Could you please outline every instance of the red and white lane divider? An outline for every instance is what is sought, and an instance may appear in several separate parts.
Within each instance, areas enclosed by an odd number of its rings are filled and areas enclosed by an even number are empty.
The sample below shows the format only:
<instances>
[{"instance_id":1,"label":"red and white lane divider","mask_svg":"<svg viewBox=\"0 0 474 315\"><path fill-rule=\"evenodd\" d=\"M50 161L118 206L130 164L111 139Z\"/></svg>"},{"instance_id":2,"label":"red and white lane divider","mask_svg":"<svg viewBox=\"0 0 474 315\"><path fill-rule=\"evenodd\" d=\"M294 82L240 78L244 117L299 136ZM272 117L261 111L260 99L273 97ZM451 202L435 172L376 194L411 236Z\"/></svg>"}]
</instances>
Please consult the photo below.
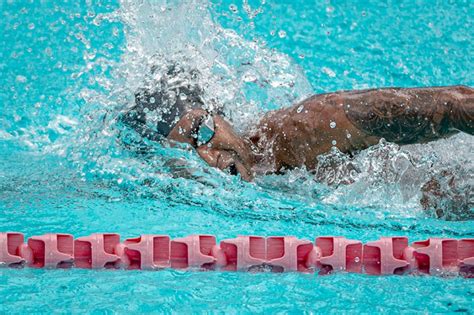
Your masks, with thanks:
<instances>
[{"instance_id":1,"label":"red and white lane divider","mask_svg":"<svg viewBox=\"0 0 474 315\"><path fill-rule=\"evenodd\" d=\"M474 277L474 239L452 239L434 238L409 244L407 237L383 237L378 240L364 244L360 241L331 236L319 237L313 242L289 236L274 236L270 237L252 236L240 236L236 238L222 240L219 245L213 235L194 235L173 239L166 235L144 235L121 242L119 234L95 234L75 239L70 234L48 234L30 237L25 244L23 233L7 232L0 234L0 266L15 267L27 266L35 268L68 268L73 267L90 269L113 268L153 270L152 269L174 268L178 269L191 268L232 271L270 270L276 272L296 271L303 272L318 272L322 274L341 271L379 275L425 273L434 275L451 274L459 274L465 277Z\"/></svg>"}]
</instances>

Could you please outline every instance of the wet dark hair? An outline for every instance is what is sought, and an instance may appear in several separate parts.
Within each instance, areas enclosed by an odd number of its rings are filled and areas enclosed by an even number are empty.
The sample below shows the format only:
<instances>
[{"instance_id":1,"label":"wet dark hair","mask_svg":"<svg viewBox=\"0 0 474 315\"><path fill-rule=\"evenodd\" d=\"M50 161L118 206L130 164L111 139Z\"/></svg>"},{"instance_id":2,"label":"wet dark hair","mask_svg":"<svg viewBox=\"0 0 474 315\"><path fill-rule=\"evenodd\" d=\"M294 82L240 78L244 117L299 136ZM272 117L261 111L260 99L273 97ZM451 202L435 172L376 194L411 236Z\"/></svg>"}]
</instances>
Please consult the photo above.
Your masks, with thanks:
<instances>
[{"instance_id":1,"label":"wet dark hair","mask_svg":"<svg viewBox=\"0 0 474 315\"><path fill-rule=\"evenodd\" d=\"M168 71L158 80L150 80L144 84L145 87L139 89L135 94L135 104L132 108L122 115L122 122L131 127L143 137L156 141L161 140L167 136L182 116L184 114L191 109L196 108L204 108L204 103L201 97L202 91L197 85L193 83L199 74L196 70L188 71L175 65L168 66ZM156 73L157 69L152 67L151 74Z\"/></svg>"}]
</instances>

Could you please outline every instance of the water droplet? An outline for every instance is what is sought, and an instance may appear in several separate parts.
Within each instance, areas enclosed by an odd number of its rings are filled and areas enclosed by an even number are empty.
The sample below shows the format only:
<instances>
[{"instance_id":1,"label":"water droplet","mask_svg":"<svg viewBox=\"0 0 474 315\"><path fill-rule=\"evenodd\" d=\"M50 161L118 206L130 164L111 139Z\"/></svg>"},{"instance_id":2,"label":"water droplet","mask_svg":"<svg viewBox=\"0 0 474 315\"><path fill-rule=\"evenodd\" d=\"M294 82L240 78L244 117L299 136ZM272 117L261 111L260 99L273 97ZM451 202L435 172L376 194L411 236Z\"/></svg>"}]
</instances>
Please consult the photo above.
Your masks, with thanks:
<instances>
[{"instance_id":1,"label":"water droplet","mask_svg":"<svg viewBox=\"0 0 474 315\"><path fill-rule=\"evenodd\" d=\"M257 81L257 77L254 74L250 73L245 73L242 79L245 82L255 82Z\"/></svg>"},{"instance_id":2,"label":"water droplet","mask_svg":"<svg viewBox=\"0 0 474 315\"><path fill-rule=\"evenodd\" d=\"M328 6L327 8L326 6L326 11L327 13L331 13L334 12L334 7L330 6Z\"/></svg>"},{"instance_id":3,"label":"water droplet","mask_svg":"<svg viewBox=\"0 0 474 315\"><path fill-rule=\"evenodd\" d=\"M21 75L17 75L16 77L16 81L19 82L24 83L28 80L27 79L25 76Z\"/></svg>"},{"instance_id":4,"label":"water droplet","mask_svg":"<svg viewBox=\"0 0 474 315\"><path fill-rule=\"evenodd\" d=\"M286 33L284 30L280 30L278 33L278 36L281 38L285 38L287 34Z\"/></svg>"},{"instance_id":5,"label":"water droplet","mask_svg":"<svg viewBox=\"0 0 474 315\"><path fill-rule=\"evenodd\" d=\"M155 99L154 97L150 97L149 101L150 101L151 104L154 104L156 100Z\"/></svg>"},{"instance_id":6,"label":"water droplet","mask_svg":"<svg viewBox=\"0 0 474 315\"><path fill-rule=\"evenodd\" d=\"M304 108L304 105L300 105L297 109L297 113L301 113Z\"/></svg>"},{"instance_id":7,"label":"water droplet","mask_svg":"<svg viewBox=\"0 0 474 315\"><path fill-rule=\"evenodd\" d=\"M180 93L179 97L181 101L182 100L183 101L187 99L187 95L183 93Z\"/></svg>"},{"instance_id":8,"label":"water droplet","mask_svg":"<svg viewBox=\"0 0 474 315\"><path fill-rule=\"evenodd\" d=\"M356 263L360 262L360 258L359 257L355 257L354 260Z\"/></svg>"},{"instance_id":9,"label":"water droplet","mask_svg":"<svg viewBox=\"0 0 474 315\"><path fill-rule=\"evenodd\" d=\"M52 49L50 47L46 47L44 51L47 56L52 56Z\"/></svg>"},{"instance_id":10,"label":"water droplet","mask_svg":"<svg viewBox=\"0 0 474 315\"><path fill-rule=\"evenodd\" d=\"M347 133L346 136L349 140L351 138L351 134L349 133Z\"/></svg>"},{"instance_id":11,"label":"water droplet","mask_svg":"<svg viewBox=\"0 0 474 315\"><path fill-rule=\"evenodd\" d=\"M229 10L233 12L233 13L237 13L238 11L238 9L236 5L234 4L230 4L229 6Z\"/></svg>"},{"instance_id":12,"label":"water droplet","mask_svg":"<svg viewBox=\"0 0 474 315\"><path fill-rule=\"evenodd\" d=\"M329 76L330 77L336 77L336 73L331 69L327 67L322 67L322 72L323 72Z\"/></svg>"},{"instance_id":13,"label":"water droplet","mask_svg":"<svg viewBox=\"0 0 474 315\"><path fill-rule=\"evenodd\" d=\"M337 141L336 140L332 140L332 144L334 147L337 143Z\"/></svg>"},{"instance_id":14,"label":"water droplet","mask_svg":"<svg viewBox=\"0 0 474 315\"><path fill-rule=\"evenodd\" d=\"M29 25L28 23L28 29L33 30L35 28L35 24L34 23L30 23Z\"/></svg>"},{"instance_id":15,"label":"water droplet","mask_svg":"<svg viewBox=\"0 0 474 315\"><path fill-rule=\"evenodd\" d=\"M330 121L330 126L332 129L336 128L336 122L332 121L331 123Z\"/></svg>"}]
</instances>

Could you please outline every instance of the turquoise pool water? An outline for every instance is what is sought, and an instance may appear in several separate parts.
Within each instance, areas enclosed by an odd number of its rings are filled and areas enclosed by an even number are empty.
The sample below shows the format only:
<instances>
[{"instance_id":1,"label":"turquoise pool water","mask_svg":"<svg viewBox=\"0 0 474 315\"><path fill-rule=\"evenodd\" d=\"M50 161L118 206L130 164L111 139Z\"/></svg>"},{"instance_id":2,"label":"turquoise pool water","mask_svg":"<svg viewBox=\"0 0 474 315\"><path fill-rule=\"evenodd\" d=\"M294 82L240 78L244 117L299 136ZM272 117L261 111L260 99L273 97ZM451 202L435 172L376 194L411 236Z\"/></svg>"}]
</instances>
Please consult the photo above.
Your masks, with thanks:
<instances>
[{"instance_id":1,"label":"turquoise pool water","mask_svg":"<svg viewBox=\"0 0 474 315\"><path fill-rule=\"evenodd\" d=\"M239 234L290 235L310 239L320 235L340 235L364 241L374 240L383 235L406 235L413 241L431 237L474 237L473 216L461 221L448 201L443 219L422 210L418 202L423 181L447 169L458 177L459 187L447 194L470 195L474 140L465 134L426 145L403 148L387 144L361 153L354 162L361 170L351 185L338 185L348 174L320 170L318 184L311 173L299 169L282 176L264 176L250 184L207 167L192 151L154 146L152 155L140 156L128 150L117 140L120 129L115 120L119 112L128 106L147 69L146 64L154 55L197 68L203 73L204 94L221 102L240 131L267 110L286 106L314 92L383 86L474 85L473 39L474 7L473 1L370 1L354 2L262 1L195 1L191 3L157 1L150 4L80 1L68 3L0 1L0 231L22 231L28 236L51 232L67 232L79 237L94 232L118 232L124 238L146 233L164 233L174 237L206 232L224 240ZM214 311L229 312L350 312L419 313L452 312L469 313L474 311L474 281L455 277L402 276L382 277L348 274L330 275L210 272L164 270L159 272L13 269L0 269L0 313L41 312L82 312L113 313ZM191 178L174 177L168 161L184 157L195 175ZM321 158L337 162L342 170L348 157L332 154Z\"/></svg>"}]
</instances>

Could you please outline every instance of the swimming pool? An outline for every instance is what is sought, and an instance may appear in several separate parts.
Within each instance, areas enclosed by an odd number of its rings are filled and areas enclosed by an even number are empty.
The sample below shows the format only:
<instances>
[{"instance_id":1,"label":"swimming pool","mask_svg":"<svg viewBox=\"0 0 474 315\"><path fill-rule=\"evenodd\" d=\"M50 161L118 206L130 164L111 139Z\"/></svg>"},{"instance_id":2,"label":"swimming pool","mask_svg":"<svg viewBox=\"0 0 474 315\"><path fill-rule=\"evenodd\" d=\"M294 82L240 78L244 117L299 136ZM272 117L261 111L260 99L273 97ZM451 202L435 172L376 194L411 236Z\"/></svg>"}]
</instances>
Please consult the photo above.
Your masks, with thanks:
<instances>
[{"instance_id":1,"label":"swimming pool","mask_svg":"<svg viewBox=\"0 0 474 315\"><path fill-rule=\"evenodd\" d=\"M447 168L466 182L460 192L468 192L474 142L464 135L426 145L400 149L389 144L361 153L355 162L362 170L350 185L338 185L348 174L322 172L323 183L314 183L314 175L299 169L282 176L265 176L250 184L207 167L192 152L155 146L152 156L138 157L117 142L116 115L129 101L142 78L145 61L157 54L198 67L204 73L206 92L224 104L241 130L260 112L285 106L314 92L382 86L474 85L472 49L474 4L470 1L406 1L382 4L377 1L350 3L292 1L242 2L222 1L164 2L143 5L111 2L92 3L88 1L65 4L1 2L0 37L0 231L22 231L28 236L59 231L81 236L96 232L118 232L124 238L146 233L162 233L175 237L204 232L225 239L239 234L288 235L311 239L321 235L341 235L366 242L384 235L408 236L412 241L432 237L474 237L473 220L442 220L422 210L418 201L422 180ZM342 273L324 277L308 274L201 272L166 270L160 272L14 269L0 269L1 313L25 311L48 312L61 309L65 312L178 312L214 310L233 312L265 312L311 310L318 312L473 312L474 281L456 277L375 277ZM185 157L196 176L190 179L173 176L166 160ZM344 165L344 156L323 156Z\"/></svg>"}]
</instances>

